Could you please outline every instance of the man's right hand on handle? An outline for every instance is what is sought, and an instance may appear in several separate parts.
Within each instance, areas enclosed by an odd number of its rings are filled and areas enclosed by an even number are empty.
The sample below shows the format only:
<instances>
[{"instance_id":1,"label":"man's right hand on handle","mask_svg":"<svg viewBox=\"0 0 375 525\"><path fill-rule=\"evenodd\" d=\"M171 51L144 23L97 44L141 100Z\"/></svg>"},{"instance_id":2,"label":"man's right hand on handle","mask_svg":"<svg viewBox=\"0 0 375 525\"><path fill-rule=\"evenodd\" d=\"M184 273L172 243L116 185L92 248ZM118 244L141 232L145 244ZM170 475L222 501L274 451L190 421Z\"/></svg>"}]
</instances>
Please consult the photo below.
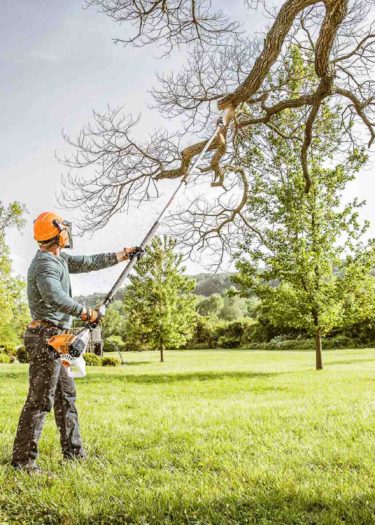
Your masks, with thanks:
<instances>
[{"instance_id":1,"label":"man's right hand on handle","mask_svg":"<svg viewBox=\"0 0 375 525\"><path fill-rule=\"evenodd\" d=\"M138 246L134 247L126 247L120 252L116 253L118 263L126 260L130 260L137 256L138 260L144 253L144 249Z\"/></svg>"},{"instance_id":2,"label":"man's right hand on handle","mask_svg":"<svg viewBox=\"0 0 375 525\"><path fill-rule=\"evenodd\" d=\"M88 308L84 308L84 309L81 314L81 319L86 322L87 322L91 325L95 326L99 324L103 318L104 317L102 313L99 310L95 309Z\"/></svg>"}]
</instances>

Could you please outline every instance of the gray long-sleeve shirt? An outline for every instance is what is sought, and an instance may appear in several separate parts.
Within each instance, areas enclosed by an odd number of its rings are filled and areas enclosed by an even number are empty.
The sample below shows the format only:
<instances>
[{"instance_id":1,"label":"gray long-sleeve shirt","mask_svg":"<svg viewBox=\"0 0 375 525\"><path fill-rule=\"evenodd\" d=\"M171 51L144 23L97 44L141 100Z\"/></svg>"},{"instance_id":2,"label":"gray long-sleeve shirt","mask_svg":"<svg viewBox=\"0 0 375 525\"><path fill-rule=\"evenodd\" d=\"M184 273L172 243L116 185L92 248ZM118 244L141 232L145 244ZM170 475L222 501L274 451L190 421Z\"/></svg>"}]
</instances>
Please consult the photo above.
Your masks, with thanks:
<instances>
[{"instance_id":1,"label":"gray long-sleeve shirt","mask_svg":"<svg viewBox=\"0 0 375 525\"><path fill-rule=\"evenodd\" d=\"M73 300L69 273L78 273L89 272L112 266L117 263L116 253L110 253L88 256L73 256L63 252L56 256L48 252L38 250L28 270L27 291L29 306L32 318L36 320L45 320L65 329L71 328L72 316L80 317L84 306Z\"/></svg>"}]
</instances>

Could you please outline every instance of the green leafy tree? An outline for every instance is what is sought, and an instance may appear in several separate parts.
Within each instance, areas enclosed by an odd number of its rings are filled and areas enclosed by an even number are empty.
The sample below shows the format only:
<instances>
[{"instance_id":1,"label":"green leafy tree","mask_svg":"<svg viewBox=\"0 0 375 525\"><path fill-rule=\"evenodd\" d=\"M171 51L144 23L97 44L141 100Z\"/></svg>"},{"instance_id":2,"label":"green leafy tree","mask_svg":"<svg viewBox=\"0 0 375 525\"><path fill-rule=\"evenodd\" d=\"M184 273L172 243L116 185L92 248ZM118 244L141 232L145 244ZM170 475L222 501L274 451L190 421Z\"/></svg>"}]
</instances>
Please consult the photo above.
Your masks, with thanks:
<instances>
[{"instance_id":1,"label":"green leafy tree","mask_svg":"<svg viewBox=\"0 0 375 525\"><path fill-rule=\"evenodd\" d=\"M156 237L136 266L134 275L130 275L130 282L125 295L124 303L126 315L126 340L128 348L140 347L160 350L160 361L164 362L164 350L184 346L193 335L196 323L195 302L196 298L192 293L195 287L195 281L184 274L185 269L182 265L182 257L175 252L175 241L166 237Z\"/></svg>"},{"instance_id":2,"label":"green leafy tree","mask_svg":"<svg viewBox=\"0 0 375 525\"><path fill-rule=\"evenodd\" d=\"M124 307L124 303L121 301L114 301L107 309L106 314L101 326L102 326L102 333L104 338L108 338L114 336L120 337L122 339L124 338L126 331L126 315Z\"/></svg>"},{"instance_id":3,"label":"green leafy tree","mask_svg":"<svg viewBox=\"0 0 375 525\"><path fill-rule=\"evenodd\" d=\"M194 293L200 295L208 297L214 294L222 294L229 288L233 285L231 278L233 274L227 273L217 273L215 274L205 273L203 274L199 274L194 276L196 283L196 287Z\"/></svg>"},{"instance_id":4,"label":"green leafy tree","mask_svg":"<svg viewBox=\"0 0 375 525\"><path fill-rule=\"evenodd\" d=\"M241 318L247 316L247 301L238 294L237 290L233 286L223 294L223 306L220 312L220 318L229 321L233 321Z\"/></svg>"},{"instance_id":5,"label":"green leafy tree","mask_svg":"<svg viewBox=\"0 0 375 525\"><path fill-rule=\"evenodd\" d=\"M266 132L261 128L246 138L243 145L247 150L247 157L253 161L249 167L252 189L249 199L246 220L249 228L244 237L237 259L238 275L235 280L245 294L254 294L261 299L269 319L274 326L302 329L315 338L316 368L322 369L322 337L334 327L341 323L344 311L344 303L348 293L359 288L363 277L369 270L373 260L373 252L371 244L366 248L359 242L368 224L361 225L358 218L358 209L362 204L355 199L343 205L342 195L346 187L366 161L366 157L361 150L344 148L342 162L336 163L337 146L341 139L341 121L330 109L329 104L323 104L316 120L315 134L311 139L311 155L308 160L312 181L310 192L306 194L304 181L300 163L300 154L304 130L300 125L299 115L297 111L285 113L274 121L275 127ZM297 79L309 77L300 53L297 49L289 66L289 90L295 96L302 95L307 87Z\"/></svg>"},{"instance_id":6,"label":"green leafy tree","mask_svg":"<svg viewBox=\"0 0 375 525\"><path fill-rule=\"evenodd\" d=\"M218 293L214 293L208 297L203 298L197 305L197 312L202 316L207 317L218 318L224 306L224 300L222 296Z\"/></svg>"},{"instance_id":7,"label":"green leafy tree","mask_svg":"<svg viewBox=\"0 0 375 525\"><path fill-rule=\"evenodd\" d=\"M25 209L20 203L14 202L6 206L0 201L0 309L1 313L0 328L0 345L5 346L11 346L19 344L29 314L26 303L24 290L25 286L22 280L13 276L10 253L9 248L6 243L6 230L11 227L15 227L21 229L24 225L24 215Z\"/></svg>"}]
</instances>

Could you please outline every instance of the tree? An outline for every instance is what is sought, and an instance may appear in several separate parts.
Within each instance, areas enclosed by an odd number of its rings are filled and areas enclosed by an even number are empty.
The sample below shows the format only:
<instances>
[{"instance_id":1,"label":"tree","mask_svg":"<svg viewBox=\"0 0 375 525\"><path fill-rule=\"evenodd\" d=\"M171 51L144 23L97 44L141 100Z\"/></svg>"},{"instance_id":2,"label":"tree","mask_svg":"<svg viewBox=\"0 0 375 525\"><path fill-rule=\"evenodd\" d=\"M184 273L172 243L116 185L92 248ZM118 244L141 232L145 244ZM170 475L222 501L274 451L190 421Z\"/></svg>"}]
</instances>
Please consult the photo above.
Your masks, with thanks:
<instances>
[{"instance_id":1,"label":"tree","mask_svg":"<svg viewBox=\"0 0 375 525\"><path fill-rule=\"evenodd\" d=\"M5 238L6 230L11 227L22 228L24 224L24 207L17 202L14 202L6 206L0 200L0 309L1 313L0 328L0 346L13 346L20 342L21 335L25 327L25 321L28 317L28 312L24 292L24 282L20 279L13 276L12 271L10 253Z\"/></svg>"},{"instance_id":2,"label":"tree","mask_svg":"<svg viewBox=\"0 0 375 525\"><path fill-rule=\"evenodd\" d=\"M103 338L107 338L112 336L116 336L122 339L126 338L126 314L124 309L124 305L122 301L117 300L110 304L106 311L106 315L102 323Z\"/></svg>"},{"instance_id":3,"label":"tree","mask_svg":"<svg viewBox=\"0 0 375 525\"><path fill-rule=\"evenodd\" d=\"M166 237L155 237L145 254L136 265L134 275L130 275L130 282L125 295L124 303L126 315L126 338L128 347L140 346L159 350L162 363L164 359L164 350L183 346L193 335L196 323L195 304L195 297L192 293L195 286L194 280L184 274L185 269L182 265L182 257L174 251L175 241Z\"/></svg>"},{"instance_id":4,"label":"tree","mask_svg":"<svg viewBox=\"0 0 375 525\"><path fill-rule=\"evenodd\" d=\"M216 273L214 274L206 273L194 275L196 282L196 287L194 293L198 295L206 296L207 297L217 293L221 294L227 289L233 286L231 279L232 274L228 273Z\"/></svg>"},{"instance_id":5,"label":"tree","mask_svg":"<svg viewBox=\"0 0 375 525\"><path fill-rule=\"evenodd\" d=\"M349 293L359 289L374 260L373 246L371 242L365 248L360 241L368 225L361 225L358 219L358 209L362 204L355 199L347 204L342 204L342 194L348 182L352 180L368 158L362 150L355 149L346 153L341 163L335 165L334 160L342 123L340 115L333 113L328 104L324 104L316 121L317 132L312 139L311 147L312 157L308 166L315 182L309 192L305 193L299 154L303 131L299 127L299 117L297 112L286 112L279 118L278 127L291 137L287 143L280 134L272 130L264 134L261 128L248 135L247 143L253 191L249 197L245 220L250 224L257 224L247 230L237 258L238 275L236 281L244 293L254 294L262 300L262 309L274 326L302 329L315 337L316 359L316 369L323 368L321 338L335 326L342 322L345 301ZM286 67L292 72L295 79L300 78L299 71L304 70L303 78L307 78L309 66L303 60L297 47L291 61ZM299 81L293 81L289 88L297 93L301 88ZM270 286L271 281L276 281L279 286Z\"/></svg>"},{"instance_id":6,"label":"tree","mask_svg":"<svg viewBox=\"0 0 375 525\"><path fill-rule=\"evenodd\" d=\"M246 172L241 167L241 140L251 130L271 130L287 142L289 137L277 126L281 116L294 111L298 116L301 132L298 147L298 158L306 192L311 190L314 180L310 170L313 138L319 131L319 117L328 106L341 117L342 125L336 139L353 151L362 145L364 133L357 133L358 123L368 131L370 147L374 139L375 82L373 78L375 39L372 21L374 0L286 0L275 14L273 23L262 40L242 33L247 29L237 24L205 0L159 0L148 4L113 0L86 0L87 5L96 7L116 22L136 27L135 34L123 42L129 45L166 45L166 52L190 44L186 62L180 71L160 77L158 86L152 88L156 108L169 119L174 117L182 120L181 132L171 133L157 131L142 143L136 140L133 133L138 120L118 109L109 109L107 113L95 113L93 121L76 139L65 136L75 152L64 160L69 169L62 200L66 205L80 208L91 219L83 221L82 230L94 230L105 225L114 214L129 208L129 204L150 200L158 195L158 182L164 179L178 179L184 176L194 160L207 143L207 138L214 128L212 114L217 109L226 111L224 127L211 145L206 164L193 177L193 181L207 181L199 198L193 191L191 201L170 222L181 246L188 252L202 248L212 252L220 263L226 251L231 251L243 229L248 227L244 218L249 194L253 191ZM300 78L302 88L297 96L290 88L291 78L285 64L296 45L312 65L308 79ZM187 146L186 131L200 135L198 141L190 135L191 145ZM77 173L86 167L90 173Z\"/></svg>"},{"instance_id":7,"label":"tree","mask_svg":"<svg viewBox=\"0 0 375 525\"><path fill-rule=\"evenodd\" d=\"M229 321L233 321L240 318L246 316L247 312L247 301L239 295L235 288L231 287L223 296L224 302L223 307L220 313L220 318Z\"/></svg>"},{"instance_id":8,"label":"tree","mask_svg":"<svg viewBox=\"0 0 375 525\"><path fill-rule=\"evenodd\" d=\"M201 300L197 305L197 311L201 316L208 317L219 317L220 313L224 306L224 301L221 295L216 292L208 297Z\"/></svg>"}]
</instances>

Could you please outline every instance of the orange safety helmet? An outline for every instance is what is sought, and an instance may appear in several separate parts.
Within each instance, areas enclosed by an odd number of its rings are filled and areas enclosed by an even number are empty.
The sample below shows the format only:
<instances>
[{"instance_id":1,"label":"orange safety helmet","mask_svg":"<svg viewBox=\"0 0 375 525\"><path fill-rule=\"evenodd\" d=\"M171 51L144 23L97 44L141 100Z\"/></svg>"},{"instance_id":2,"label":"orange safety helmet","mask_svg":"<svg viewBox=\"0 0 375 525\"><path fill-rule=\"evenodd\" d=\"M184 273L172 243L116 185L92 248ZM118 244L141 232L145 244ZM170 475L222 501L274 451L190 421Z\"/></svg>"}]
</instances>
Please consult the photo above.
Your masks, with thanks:
<instances>
[{"instance_id":1,"label":"orange safety helmet","mask_svg":"<svg viewBox=\"0 0 375 525\"><path fill-rule=\"evenodd\" d=\"M45 245L50 244L49 241L54 241L62 248L73 248L72 230L71 223L66 221L54 212L42 212L34 221L34 237L37 242Z\"/></svg>"}]
</instances>

